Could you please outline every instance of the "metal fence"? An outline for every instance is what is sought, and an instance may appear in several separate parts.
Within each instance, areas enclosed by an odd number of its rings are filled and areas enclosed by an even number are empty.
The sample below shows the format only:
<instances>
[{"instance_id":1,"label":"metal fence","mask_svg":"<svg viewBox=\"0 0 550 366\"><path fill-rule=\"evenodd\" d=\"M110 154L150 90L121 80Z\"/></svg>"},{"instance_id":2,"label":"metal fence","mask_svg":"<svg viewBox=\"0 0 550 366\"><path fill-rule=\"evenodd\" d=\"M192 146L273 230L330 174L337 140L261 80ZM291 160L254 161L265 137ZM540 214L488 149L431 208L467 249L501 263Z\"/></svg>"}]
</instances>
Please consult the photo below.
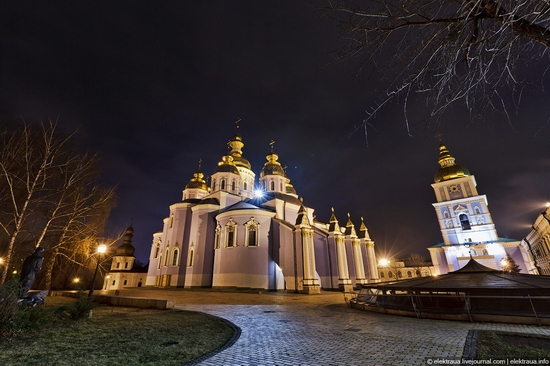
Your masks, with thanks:
<instances>
[{"instance_id":1,"label":"metal fence","mask_svg":"<svg viewBox=\"0 0 550 366\"><path fill-rule=\"evenodd\" d=\"M363 304L380 308L409 311L414 312L419 319L422 313L457 314L468 314L471 322L474 314L534 317L540 326L540 318L550 318L550 296L535 296L527 295L523 296L485 295L473 295L462 292L435 292L429 293L407 292L386 293L363 290L359 292L344 292L344 298L347 304Z\"/></svg>"}]
</instances>

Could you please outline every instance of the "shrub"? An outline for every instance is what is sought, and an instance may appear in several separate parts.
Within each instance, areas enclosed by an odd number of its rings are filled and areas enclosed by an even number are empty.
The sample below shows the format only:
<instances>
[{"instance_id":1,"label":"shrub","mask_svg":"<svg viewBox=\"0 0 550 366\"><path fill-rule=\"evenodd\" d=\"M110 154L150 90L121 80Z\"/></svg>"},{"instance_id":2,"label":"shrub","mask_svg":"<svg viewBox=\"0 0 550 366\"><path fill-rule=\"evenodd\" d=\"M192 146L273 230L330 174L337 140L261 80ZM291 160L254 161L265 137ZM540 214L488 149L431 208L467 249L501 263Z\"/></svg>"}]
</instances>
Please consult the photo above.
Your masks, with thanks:
<instances>
[{"instance_id":1,"label":"shrub","mask_svg":"<svg viewBox=\"0 0 550 366\"><path fill-rule=\"evenodd\" d=\"M89 317L90 311L94 308L96 304L87 295L82 289L79 289L77 299L75 303L71 305L67 305L59 307L56 313L61 316L71 318L69 319L78 320L83 319Z\"/></svg>"},{"instance_id":2,"label":"shrub","mask_svg":"<svg viewBox=\"0 0 550 366\"><path fill-rule=\"evenodd\" d=\"M20 315L20 311L18 302L19 284L18 278L12 278L11 280L0 286L0 332L16 328L19 322L18 319Z\"/></svg>"},{"instance_id":3,"label":"shrub","mask_svg":"<svg viewBox=\"0 0 550 366\"><path fill-rule=\"evenodd\" d=\"M12 335L27 330L36 330L43 326L48 325L55 321L54 315L42 306L29 307L25 304L18 301L19 289L20 290L18 278L13 278L0 287L0 335L5 336Z\"/></svg>"}]
</instances>

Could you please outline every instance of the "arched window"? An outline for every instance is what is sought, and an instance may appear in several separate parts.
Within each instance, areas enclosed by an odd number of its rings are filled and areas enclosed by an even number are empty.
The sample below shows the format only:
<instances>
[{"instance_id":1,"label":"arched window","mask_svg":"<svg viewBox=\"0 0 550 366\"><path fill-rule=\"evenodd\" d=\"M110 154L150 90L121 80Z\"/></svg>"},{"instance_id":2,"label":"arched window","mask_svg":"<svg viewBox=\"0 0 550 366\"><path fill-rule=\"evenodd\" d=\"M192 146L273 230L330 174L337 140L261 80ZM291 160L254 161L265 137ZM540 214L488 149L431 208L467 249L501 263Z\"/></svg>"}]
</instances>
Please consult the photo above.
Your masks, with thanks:
<instances>
[{"instance_id":1,"label":"arched window","mask_svg":"<svg viewBox=\"0 0 550 366\"><path fill-rule=\"evenodd\" d=\"M165 257L165 261L164 266L168 266L169 262L169 249L166 249Z\"/></svg>"},{"instance_id":2,"label":"arched window","mask_svg":"<svg viewBox=\"0 0 550 366\"><path fill-rule=\"evenodd\" d=\"M178 249L174 249L172 261L172 265L175 266L176 266L178 261L179 251Z\"/></svg>"},{"instance_id":3,"label":"arched window","mask_svg":"<svg viewBox=\"0 0 550 366\"><path fill-rule=\"evenodd\" d=\"M245 191L247 190L247 181L246 183L245 181L243 186Z\"/></svg>"},{"instance_id":4,"label":"arched window","mask_svg":"<svg viewBox=\"0 0 550 366\"><path fill-rule=\"evenodd\" d=\"M233 227L228 227L227 230L227 247L232 247L234 246L235 234L235 228Z\"/></svg>"},{"instance_id":5,"label":"arched window","mask_svg":"<svg viewBox=\"0 0 550 366\"><path fill-rule=\"evenodd\" d=\"M235 247L236 237L236 229L237 229L236 225L231 218L228 223L226 225L226 247Z\"/></svg>"},{"instance_id":6,"label":"arched window","mask_svg":"<svg viewBox=\"0 0 550 366\"><path fill-rule=\"evenodd\" d=\"M398 278L402 278L402 274L401 271L397 271L397 276Z\"/></svg>"},{"instance_id":7,"label":"arched window","mask_svg":"<svg viewBox=\"0 0 550 366\"><path fill-rule=\"evenodd\" d=\"M406 273L407 275L407 277L410 277L408 278L412 277L412 273L409 269Z\"/></svg>"},{"instance_id":8,"label":"arched window","mask_svg":"<svg viewBox=\"0 0 550 366\"><path fill-rule=\"evenodd\" d=\"M449 218L449 213L446 211L444 211L444 218Z\"/></svg>"},{"instance_id":9,"label":"arched window","mask_svg":"<svg viewBox=\"0 0 550 366\"><path fill-rule=\"evenodd\" d=\"M416 276L420 277L421 276L421 272L419 270L415 270L415 272Z\"/></svg>"},{"instance_id":10,"label":"arched window","mask_svg":"<svg viewBox=\"0 0 550 366\"><path fill-rule=\"evenodd\" d=\"M127 280L124 280L123 285L127 285Z\"/></svg>"},{"instance_id":11,"label":"arched window","mask_svg":"<svg viewBox=\"0 0 550 366\"><path fill-rule=\"evenodd\" d=\"M488 255L488 251L486 249L482 249L482 255L487 256Z\"/></svg>"},{"instance_id":12,"label":"arched window","mask_svg":"<svg viewBox=\"0 0 550 366\"><path fill-rule=\"evenodd\" d=\"M154 258L158 258L159 253L160 251L160 247L158 246L157 245L155 253Z\"/></svg>"},{"instance_id":13,"label":"arched window","mask_svg":"<svg viewBox=\"0 0 550 366\"><path fill-rule=\"evenodd\" d=\"M388 272L388 276L389 278L393 278L393 274L390 270L390 272Z\"/></svg>"},{"instance_id":14,"label":"arched window","mask_svg":"<svg viewBox=\"0 0 550 366\"><path fill-rule=\"evenodd\" d=\"M275 189L275 182L273 181L271 181L270 186L271 191L274 191Z\"/></svg>"},{"instance_id":15,"label":"arched window","mask_svg":"<svg viewBox=\"0 0 550 366\"><path fill-rule=\"evenodd\" d=\"M129 264L127 261L125 264L125 269L127 269Z\"/></svg>"},{"instance_id":16,"label":"arched window","mask_svg":"<svg viewBox=\"0 0 550 366\"><path fill-rule=\"evenodd\" d=\"M117 262L116 268L118 268L116 269L120 268L120 262Z\"/></svg>"},{"instance_id":17,"label":"arched window","mask_svg":"<svg viewBox=\"0 0 550 366\"><path fill-rule=\"evenodd\" d=\"M225 180L221 180L221 184L220 188L221 190L225 190L225 186L226 184Z\"/></svg>"},{"instance_id":18,"label":"arched window","mask_svg":"<svg viewBox=\"0 0 550 366\"><path fill-rule=\"evenodd\" d=\"M235 180L233 180L231 186L232 193L233 192L235 192L236 188L236 184Z\"/></svg>"},{"instance_id":19,"label":"arched window","mask_svg":"<svg viewBox=\"0 0 550 366\"><path fill-rule=\"evenodd\" d=\"M253 247L258 246L258 239L259 235L258 234L259 226L258 221L257 223L253 217L246 223L245 222L246 230L246 245L249 247Z\"/></svg>"},{"instance_id":20,"label":"arched window","mask_svg":"<svg viewBox=\"0 0 550 366\"><path fill-rule=\"evenodd\" d=\"M174 216L172 213L170 219L170 223L169 227L172 228L173 226L174 220Z\"/></svg>"},{"instance_id":21,"label":"arched window","mask_svg":"<svg viewBox=\"0 0 550 366\"><path fill-rule=\"evenodd\" d=\"M467 215L465 214L460 214L459 217L460 222L463 230L471 230L471 226Z\"/></svg>"},{"instance_id":22,"label":"arched window","mask_svg":"<svg viewBox=\"0 0 550 366\"><path fill-rule=\"evenodd\" d=\"M216 181L214 178L212 181L211 187L212 185L212 190L214 190L215 192L216 188Z\"/></svg>"},{"instance_id":23,"label":"arched window","mask_svg":"<svg viewBox=\"0 0 550 366\"><path fill-rule=\"evenodd\" d=\"M193 266L194 254L194 249L191 249L189 253L189 255L188 266L191 267Z\"/></svg>"},{"instance_id":24,"label":"arched window","mask_svg":"<svg viewBox=\"0 0 550 366\"><path fill-rule=\"evenodd\" d=\"M470 255L473 256L477 256L477 253L475 249L471 248L469 251Z\"/></svg>"},{"instance_id":25,"label":"arched window","mask_svg":"<svg viewBox=\"0 0 550 366\"><path fill-rule=\"evenodd\" d=\"M480 213L480 208L477 206L475 206L474 210L475 214L480 214L481 212Z\"/></svg>"},{"instance_id":26,"label":"arched window","mask_svg":"<svg viewBox=\"0 0 550 366\"><path fill-rule=\"evenodd\" d=\"M283 185L281 181L280 184L280 191L283 191Z\"/></svg>"},{"instance_id":27,"label":"arched window","mask_svg":"<svg viewBox=\"0 0 550 366\"><path fill-rule=\"evenodd\" d=\"M384 272L380 272L380 278L385 278L385 276Z\"/></svg>"},{"instance_id":28,"label":"arched window","mask_svg":"<svg viewBox=\"0 0 550 366\"><path fill-rule=\"evenodd\" d=\"M159 256L158 264L158 268L160 269L162 265L162 255Z\"/></svg>"}]
</instances>

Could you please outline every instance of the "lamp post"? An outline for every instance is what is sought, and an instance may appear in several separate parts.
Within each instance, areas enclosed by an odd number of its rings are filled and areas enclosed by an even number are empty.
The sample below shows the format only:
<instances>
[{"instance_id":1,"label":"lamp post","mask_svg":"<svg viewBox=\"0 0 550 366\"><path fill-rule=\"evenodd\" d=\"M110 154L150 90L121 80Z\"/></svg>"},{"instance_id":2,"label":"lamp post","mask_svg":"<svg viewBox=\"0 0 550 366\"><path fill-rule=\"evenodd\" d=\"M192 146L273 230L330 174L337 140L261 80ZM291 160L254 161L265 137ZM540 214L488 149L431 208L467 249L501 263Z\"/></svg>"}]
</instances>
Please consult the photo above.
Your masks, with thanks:
<instances>
[{"instance_id":1,"label":"lamp post","mask_svg":"<svg viewBox=\"0 0 550 366\"><path fill-rule=\"evenodd\" d=\"M92 285L88 295L89 299L92 296L95 284L95 282L99 266L101 259L101 255L106 252L107 246L104 244L100 244L97 249L98 257L97 264L95 269L94 274L92 281Z\"/></svg>"}]
</instances>

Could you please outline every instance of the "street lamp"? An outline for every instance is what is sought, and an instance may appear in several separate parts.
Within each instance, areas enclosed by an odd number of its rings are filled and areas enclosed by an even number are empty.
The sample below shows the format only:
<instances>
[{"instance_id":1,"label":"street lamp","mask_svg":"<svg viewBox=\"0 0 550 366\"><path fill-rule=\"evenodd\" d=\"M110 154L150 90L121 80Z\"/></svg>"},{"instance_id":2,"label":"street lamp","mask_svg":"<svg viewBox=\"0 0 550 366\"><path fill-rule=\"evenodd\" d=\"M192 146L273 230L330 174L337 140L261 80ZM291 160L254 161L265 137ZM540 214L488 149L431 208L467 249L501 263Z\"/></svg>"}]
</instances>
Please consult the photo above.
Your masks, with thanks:
<instances>
[{"instance_id":1,"label":"street lamp","mask_svg":"<svg viewBox=\"0 0 550 366\"><path fill-rule=\"evenodd\" d=\"M104 244L100 244L97 249L97 253L99 254L98 258L97 263L92 281L92 285L88 295L89 299L92 296L95 284L95 282L99 266L101 259L101 255L106 252L107 248L108 247Z\"/></svg>"}]
</instances>

